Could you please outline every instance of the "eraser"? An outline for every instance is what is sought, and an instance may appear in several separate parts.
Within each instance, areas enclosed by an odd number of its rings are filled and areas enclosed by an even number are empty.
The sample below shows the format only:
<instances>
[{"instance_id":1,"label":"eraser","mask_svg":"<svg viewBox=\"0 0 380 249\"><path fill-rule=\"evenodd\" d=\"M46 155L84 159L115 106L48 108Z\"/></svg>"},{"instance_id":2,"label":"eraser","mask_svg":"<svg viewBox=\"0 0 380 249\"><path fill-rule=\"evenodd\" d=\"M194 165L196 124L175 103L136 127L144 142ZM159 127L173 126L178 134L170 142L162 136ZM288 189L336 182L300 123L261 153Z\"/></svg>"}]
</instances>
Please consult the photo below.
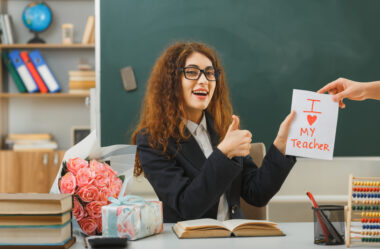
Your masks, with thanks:
<instances>
[{"instance_id":1,"label":"eraser","mask_svg":"<svg viewBox=\"0 0 380 249\"><path fill-rule=\"evenodd\" d=\"M120 70L122 80L124 88L127 91L132 91L136 89L137 87L135 78L133 70L131 66L127 66L129 67L125 67Z\"/></svg>"}]
</instances>

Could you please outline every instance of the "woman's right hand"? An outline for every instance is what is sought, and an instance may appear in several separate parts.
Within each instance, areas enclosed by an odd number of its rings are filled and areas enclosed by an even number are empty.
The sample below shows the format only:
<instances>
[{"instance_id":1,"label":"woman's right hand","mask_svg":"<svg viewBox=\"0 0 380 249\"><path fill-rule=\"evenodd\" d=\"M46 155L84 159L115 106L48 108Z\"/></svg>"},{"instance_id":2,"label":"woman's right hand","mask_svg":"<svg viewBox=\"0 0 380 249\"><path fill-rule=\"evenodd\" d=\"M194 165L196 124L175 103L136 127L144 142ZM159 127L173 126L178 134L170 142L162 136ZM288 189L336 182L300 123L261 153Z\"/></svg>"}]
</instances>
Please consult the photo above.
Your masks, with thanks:
<instances>
[{"instance_id":1,"label":"woman's right hand","mask_svg":"<svg viewBox=\"0 0 380 249\"><path fill-rule=\"evenodd\" d=\"M227 157L231 159L232 157L241 156L246 156L249 154L251 145L252 137L252 133L247 130L240 130L239 127L240 120L236 115L232 115L232 122L228 129L226 134L224 138L221 143L216 147L224 153Z\"/></svg>"}]
</instances>

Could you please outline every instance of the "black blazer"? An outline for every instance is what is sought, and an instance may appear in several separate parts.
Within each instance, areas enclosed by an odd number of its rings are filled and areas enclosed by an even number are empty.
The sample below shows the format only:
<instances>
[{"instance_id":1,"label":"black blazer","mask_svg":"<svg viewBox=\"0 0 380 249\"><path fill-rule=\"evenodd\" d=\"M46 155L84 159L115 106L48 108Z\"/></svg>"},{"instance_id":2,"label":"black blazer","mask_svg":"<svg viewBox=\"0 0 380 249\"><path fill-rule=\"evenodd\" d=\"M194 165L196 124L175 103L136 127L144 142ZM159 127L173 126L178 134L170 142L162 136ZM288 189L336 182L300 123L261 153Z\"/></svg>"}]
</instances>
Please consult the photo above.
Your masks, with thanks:
<instances>
[{"instance_id":1,"label":"black blazer","mask_svg":"<svg viewBox=\"0 0 380 249\"><path fill-rule=\"evenodd\" d=\"M232 161L217 148L219 138L214 129L212 117L206 113L207 126L211 142L214 149L210 156L206 159L201 149L193 136L180 142L180 146L173 140L169 140L168 149L170 159L161 152L150 147L148 134L138 133L136 143L139 160L148 180L153 187L158 197L163 203L163 210L164 222L173 223L183 220L206 218L212 218L216 219L219 201L222 194L226 192L226 198L228 203L230 218L244 218L240 206L240 195L249 203L256 206L265 206L268 202L279 190L285 179L296 161L295 157L285 156L273 145L269 149L260 168L257 167L250 156L233 158Z\"/></svg>"}]
</instances>

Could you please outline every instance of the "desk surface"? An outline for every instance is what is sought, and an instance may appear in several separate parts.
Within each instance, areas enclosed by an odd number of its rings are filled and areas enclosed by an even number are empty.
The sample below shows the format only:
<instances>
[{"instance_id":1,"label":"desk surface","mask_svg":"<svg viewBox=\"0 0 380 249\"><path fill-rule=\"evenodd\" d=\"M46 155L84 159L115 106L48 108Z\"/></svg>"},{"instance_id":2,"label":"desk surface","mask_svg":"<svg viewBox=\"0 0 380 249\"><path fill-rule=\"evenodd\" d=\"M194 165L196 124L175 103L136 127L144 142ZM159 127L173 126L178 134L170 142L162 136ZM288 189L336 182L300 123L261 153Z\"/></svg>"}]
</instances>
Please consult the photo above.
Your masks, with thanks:
<instances>
[{"instance_id":1,"label":"desk surface","mask_svg":"<svg viewBox=\"0 0 380 249\"><path fill-rule=\"evenodd\" d=\"M313 223L306 222L308 223L279 223L279 228L288 236L272 237L243 237L221 238L197 239L178 239L172 231L173 224L164 224L164 231L160 234L152 236L136 241L128 241L128 249L146 249L150 248L159 249L204 249L216 249L247 248L252 249L256 248L277 249L294 249L298 248L302 249L315 248L322 249L327 247L313 244L314 230ZM84 249L83 239L77 237L77 242L71 249ZM345 245L329 247L335 249L339 249L346 248ZM353 246L352 248L369 248L365 247Z\"/></svg>"}]
</instances>

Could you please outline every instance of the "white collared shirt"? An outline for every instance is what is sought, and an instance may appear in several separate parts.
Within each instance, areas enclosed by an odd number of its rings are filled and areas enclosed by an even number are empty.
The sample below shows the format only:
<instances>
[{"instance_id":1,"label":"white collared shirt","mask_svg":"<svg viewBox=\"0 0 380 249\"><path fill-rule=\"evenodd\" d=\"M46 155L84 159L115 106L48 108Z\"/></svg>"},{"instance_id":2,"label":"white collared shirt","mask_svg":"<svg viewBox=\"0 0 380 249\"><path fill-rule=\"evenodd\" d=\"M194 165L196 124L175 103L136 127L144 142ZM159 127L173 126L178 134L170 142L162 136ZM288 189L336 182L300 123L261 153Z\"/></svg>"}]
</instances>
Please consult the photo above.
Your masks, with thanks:
<instances>
[{"instance_id":1,"label":"white collared shirt","mask_svg":"<svg viewBox=\"0 0 380 249\"><path fill-rule=\"evenodd\" d=\"M186 124L188 129L197 142L204 154L207 159L213 151L213 149L210 140L209 134L207 128L207 124L205 116L205 114L204 113L202 119L199 125L189 120L187 120L187 124ZM228 206L228 205L225 194L223 194L220 198L218 209L217 218L217 220L223 221L229 219Z\"/></svg>"}]
</instances>

